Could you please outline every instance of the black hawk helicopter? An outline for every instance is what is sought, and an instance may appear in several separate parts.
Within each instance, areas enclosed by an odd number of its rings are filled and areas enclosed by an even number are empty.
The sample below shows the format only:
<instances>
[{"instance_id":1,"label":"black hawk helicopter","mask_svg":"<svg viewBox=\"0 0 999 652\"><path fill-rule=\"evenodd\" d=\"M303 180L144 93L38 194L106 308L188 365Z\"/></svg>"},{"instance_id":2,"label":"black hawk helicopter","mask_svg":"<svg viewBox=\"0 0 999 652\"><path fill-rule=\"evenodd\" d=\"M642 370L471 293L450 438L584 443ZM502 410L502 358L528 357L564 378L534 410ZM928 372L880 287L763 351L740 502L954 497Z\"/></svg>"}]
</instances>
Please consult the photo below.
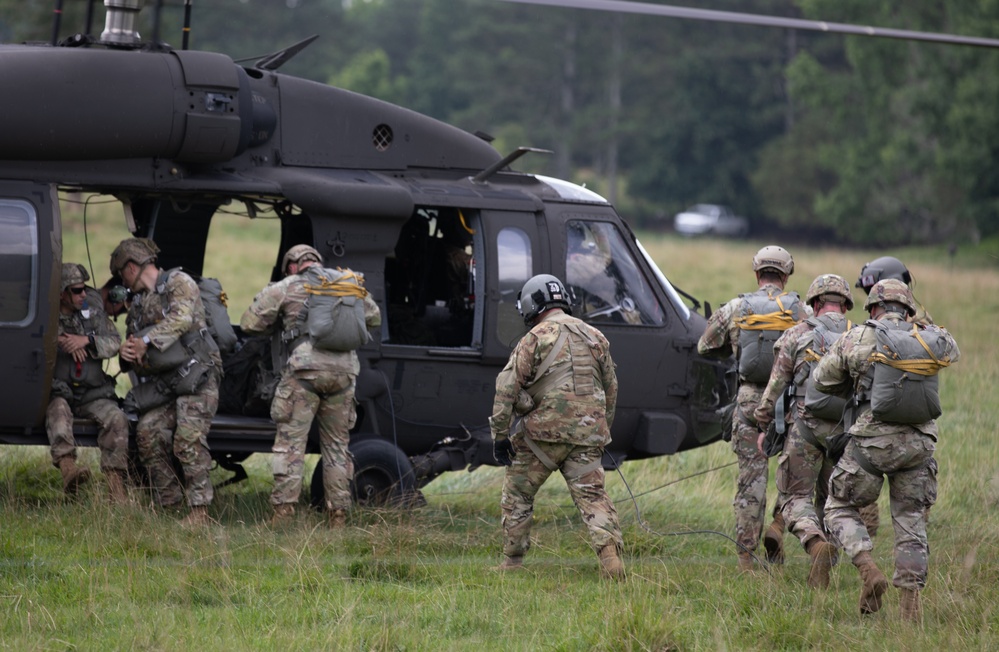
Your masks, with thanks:
<instances>
[{"instance_id":1,"label":"black hawk helicopter","mask_svg":"<svg viewBox=\"0 0 999 652\"><path fill-rule=\"evenodd\" d=\"M308 243L322 252L325 264L359 270L383 314L381 334L359 352L363 366L357 382L358 417L350 445L356 461L354 492L360 502L409 493L444 472L494 463L486 419L491 411L495 378L525 326L516 309L517 294L528 277L551 272L564 280L574 296L573 313L598 325L612 343L620 381L620 398L605 466L700 447L720 439L719 411L735 393L730 362L704 359L695 350L710 308L671 285L612 206L594 192L561 180L513 171L510 166L521 156L542 151L524 147L504 157L483 138L377 99L276 72L312 39L243 66L218 53L171 48L157 39L143 43L134 26L142 0L104 0L107 21L99 39L84 33L46 45L0 45L0 76L11 91L0 97L0 314L0 346L5 351L0 389L0 443L46 445L44 419L56 354L62 233L59 192L108 194L122 203L129 233L154 239L161 249L159 265L202 273L212 217L224 206L243 203L251 217L268 208L280 223L280 239L274 243L271 277L279 280L282 255L295 244ZM208 438L213 458L243 478L241 462L254 452L270 452L275 430L265 407L254 403L254 383L247 370L266 363L269 352L246 337L227 365L225 396ZM637 3L551 0L542 4L667 15L670 7ZM97 445L95 424L79 420L74 428L80 445ZM749 17L755 23L808 29L804 21ZM737 20L741 15L682 9L698 19ZM313 476L313 501L320 504L322 484ZM185 1L185 42L192 3ZM159 34L159 2L153 34ZM307 452L319 452L313 437Z\"/></svg>"}]
</instances>

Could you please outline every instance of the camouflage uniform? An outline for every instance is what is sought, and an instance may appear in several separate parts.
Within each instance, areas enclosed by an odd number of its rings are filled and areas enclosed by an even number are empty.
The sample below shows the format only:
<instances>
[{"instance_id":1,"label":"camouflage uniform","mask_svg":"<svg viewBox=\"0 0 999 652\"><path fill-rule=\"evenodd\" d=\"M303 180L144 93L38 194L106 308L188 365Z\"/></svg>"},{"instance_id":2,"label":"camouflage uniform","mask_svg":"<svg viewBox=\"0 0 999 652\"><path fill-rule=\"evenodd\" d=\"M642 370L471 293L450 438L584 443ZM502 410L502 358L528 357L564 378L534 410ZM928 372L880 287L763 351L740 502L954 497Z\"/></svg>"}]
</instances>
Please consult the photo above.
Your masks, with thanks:
<instances>
[{"instance_id":1,"label":"camouflage uniform","mask_svg":"<svg viewBox=\"0 0 999 652\"><path fill-rule=\"evenodd\" d=\"M787 526L799 539L804 547L815 537L825 541L822 512L824 505L816 505L814 501L816 488L827 483L835 462L826 457L826 443L829 438L843 433L843 421L830 421L813 416L804 403L804 387L798 387L792 413L787 416L791 422L784 448L779 457L775 477L778 493L776 511L781 513ZM807 351L812 345L812 324L803 322L786 331L775 343L775 361L771 376L754 415L761 431L765 431L775 417L775 404L789 384L804 373ZM830 324L842 324L848 320L845 315L837 312L828 312L818 319L828 319Z\"/></svg>"},{"instance_id":2,"label":"camouflage uniform","mask_svg":"<svg viewBox=\"0 0 999 652\"><path fill-rule=\"evenodd\" d=\"M172 462L174 456L182 466L188 501L191 507L209 506L213 497L213 489L209 476L211 461L207 438L218 404L222 362L216 346L211 343L211 366L196 394L172 397L168 403L142 413L137 424L136 437L140 458L148 473L156 501L161 505L176 505L182 501L184 494ZM185 272L160 272L156 288L163 287L163 292L142 292L136 296L129 311L127 332L130 336L151 327L146 333L149 348L164 351L188 333L198 333L209 340L203 303L196 282ZM161 378L174 373L165 371ZM156 379L152 374L147 380Z\"/></svg>"},{"instance_id":3,"label":"camouflage uniform","mask_svg":"<svg viewBox=\"0 0 999 652\"><path fill-rule=\"evenodd\" d=\"M896 587L917 591L925 585L928 567L928 551L925 511L937 498L937 464L933 456L937 439L937 426L934 420L915 425L883 422L874 419L868 402L850 429L851 440L832 474L825 518L827 528L852 558L871 550L873 545L858 512L860 507L874 502L880 494L885 474L888 478L891 512L895 535L895 570L893 582ZM861 325L844 334L822 359L812 374L817 388L829 393L847 395L866 374L873 363L868 358L876 347L875 329L869 325ZM955 363L960 355L956 342L946 333L950 346L949 359ZM881 315L880 320L902 321L902 315L888 312Z\"/></svg>"},{"instance_id":4,"label":"camouflage uniform","mask_svg":"<svg viewBox=\"0 0 999 652\"><path fill-rule=\"evenodd\" d=\"M609 443L618 390L617 379L607 340L597 329L559 310L552 310L521 339L512 352L507 364L497 377L493 413L490 419L493 438L499 441L511 436L515 457L506 471L501 501L504 554L508 557L522 557L530 547L530 533L535 495L556 468L562 472L572 498L588 528L593 548L598 552L612 544L619 554L624 546L616 510L605 490L602 460L604 446ZM579 373L571 373L537 398L535 408L524 415L510 436L515 405L522 390L532 382L539 367L553 349L563 329L578 329L583 335L571 334L551 363L544 378L561 372L568 366Z\"/></svg>"},{"instance_id":5,"label":"camouflage uniform","mask_svg":"<svg viewBox=\"0 0 999 652\"><path fill-rule=\"evenodd\" d=\"M58 467L64 457L76 458L75 440L73 434L74 415L96 421L99 425L98 446L101 452L100 466L103 472L127 472L128 425L126 417L116 401L114 380L103 372L102 361L117 355L121 338L113 323L103 310L103 301L99 292L87 286L85 293L86 297L83 309L67 315L60 312L58 334L91 335L91 344L87 346L87 360L78 366L71 356L60 349L52 385L52 398L46 411L46 427L53 464ZM90 383L79 381L90 378Z\"/></svg>"},{"instance_id":6,"label":"camouflage uniform","mask_svg":"<svg viewBox=\"0 0 999 652\"><path fill-rule=\"evenodd\" d=\"M736 494L733 503L736 521L736 540L741 550L755 551L761 538L766 502L766 490L768 479L768 460L757 448L759 430L755 414L766 386L740 379L733 419L731 446L737 456L739 472ZM738 359L738 346L740 331L735 319L740 316L743 299L738 297L727 303L712 314L703 333L698 342L698 353L707 356L727 355L732 350ZM785 291L776 285L768 283L760 286L758 293L780 294Z\"/></svg>"},{"instance_id":7,"label":"camouflage uniform","mask_svg":"<svg viewBox=\"0 0 999 652\"><path fill-rule=\"evenodd\" d=\"M271 495L271 503L276 506L297 503L301 491L305 449L313 419L318 421L326 508L331 512L348 509L351 503L349 484L353 476L353 463L348 451L349 433L356 420L354 400L355 382L360 366L356 351L336 352L314 348L306 335L291 342L292 351L282 371L271 406L271 418L277 425L272 461L275 485ZM307 297L304 274L293 274L260 290L241 318L241 329L248 334L283 333L294 329L299 322ZM381 325L381 312L368 293L364 299L365 324L371 329Z\"/></svg>"}]
</instances>

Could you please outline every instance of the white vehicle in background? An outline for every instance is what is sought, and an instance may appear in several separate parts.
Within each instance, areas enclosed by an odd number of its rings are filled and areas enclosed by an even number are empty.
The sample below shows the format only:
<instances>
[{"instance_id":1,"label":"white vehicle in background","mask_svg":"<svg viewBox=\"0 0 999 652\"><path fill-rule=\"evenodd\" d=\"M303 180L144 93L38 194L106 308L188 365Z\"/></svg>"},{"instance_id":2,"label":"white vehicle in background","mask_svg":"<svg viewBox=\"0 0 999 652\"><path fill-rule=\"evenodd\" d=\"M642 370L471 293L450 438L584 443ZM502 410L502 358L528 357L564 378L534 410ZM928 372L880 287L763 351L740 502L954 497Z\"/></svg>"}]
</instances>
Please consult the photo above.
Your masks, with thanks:
<instances>
[{"instance_id":1,"label":"white vehicle in background","mask_svg":"<svg viewBox=\"0 0 999 652\"><path fill-rule=\"evenodd\" d=\"M676 215L674 219L674 228L677 233L688 236L699 235L712 235L741 238L747 236L749 232L748 220L744 217L738 216L727 206L711 204L697 204Z\"/></svg>"}]
</instances>

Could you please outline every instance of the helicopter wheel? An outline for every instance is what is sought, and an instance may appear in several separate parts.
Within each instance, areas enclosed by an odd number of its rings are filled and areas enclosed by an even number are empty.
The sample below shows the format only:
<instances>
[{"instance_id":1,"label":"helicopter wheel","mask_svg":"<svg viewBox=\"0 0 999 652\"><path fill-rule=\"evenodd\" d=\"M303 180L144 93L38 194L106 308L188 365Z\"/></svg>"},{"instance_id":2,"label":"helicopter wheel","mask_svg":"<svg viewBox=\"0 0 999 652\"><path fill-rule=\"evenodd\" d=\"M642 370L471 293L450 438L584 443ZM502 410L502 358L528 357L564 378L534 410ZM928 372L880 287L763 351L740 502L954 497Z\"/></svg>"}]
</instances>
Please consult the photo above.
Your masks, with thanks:
<instances>
[{"instance_id":1,"label":"helicopter wheel","mask_svg":"<svg viewBox=\"0 0 999 652\"><path fill-rule=\"evenodd\" d=\"M349 450L354 460L354 476L349 484L354 504L363 507L381 507L402 505L419 495L416 489L412 463L399 448L387 441L380 439L363 439L350 442ZM314 508L321 510L325 509L323 478L323 465L321 459L313 473L310 490L311 504Z\"/></svg>"}]
</instances>

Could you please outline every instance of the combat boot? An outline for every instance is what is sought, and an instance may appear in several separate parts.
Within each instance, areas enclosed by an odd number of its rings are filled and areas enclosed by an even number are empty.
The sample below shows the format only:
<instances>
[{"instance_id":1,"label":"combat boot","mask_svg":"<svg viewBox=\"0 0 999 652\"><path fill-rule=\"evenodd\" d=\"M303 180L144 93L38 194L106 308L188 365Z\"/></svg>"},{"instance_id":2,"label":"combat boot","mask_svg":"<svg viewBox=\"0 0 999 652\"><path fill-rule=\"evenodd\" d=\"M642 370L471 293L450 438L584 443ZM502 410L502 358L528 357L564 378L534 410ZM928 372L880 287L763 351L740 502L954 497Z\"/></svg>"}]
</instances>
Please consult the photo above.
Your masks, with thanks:
<instances>
[{"instance_id":1,"label":"combat boot","mask_svg":"<svg viewBox=\"0 0 999 652\"><path fill-rule=\"evenodd\" d=\"M68 495L72 495L76 494L79 488L89 480L90 476L90 471L85 467L78 466L74 458L67 456L60 459L58 465L62 475L64 492Z\"/></svg>"},{"instance_id":2,"label":"combat boot","mask_svg":"<svg viewBox=\"0 0 999 652\"><path fill-rule=\"evenodd\" d=\"M785 528L785 522L782 514L778 512L767 529L764 538L764 546L766 551L767 561L772 564L784 564L785 558L783 543Z\"/></svg>"},{"instance_id":3,"label":"combat boot","mask_svg":"<svg viewBox=\"0 0 999 652\"><path fill-rule=\"evenodd\" d=\"M852 561L860 572L863 583L859 604L861 613L866 614L874 613L880 610L882 602L882 596L887 589L888 583L885 577L875 564L869 551L863 551L855 556Z\"/></svg>"},{"instance_id":4,"label":"combat boot","mask_svg":"<svg viewBox=\"0 0 999 652\"><path fill-rule=\"evenodd\" d=\"M608 544L599 551L598 555L601 566L601 576L607 579L621 580L625 579L625 568L623 562L620 558L615 544Z\"/></svg>"},{"instance_id":5,"label":"combat boot","mask_svg":"<svg viewBox=\"0 0 999 652\"><path fill-rule=\"evenodd\" d=\"M274 507L274 512L268 524L272 527L281 527L289 524L292 520L295 514L295 507L293 503L275 504Z\"/></svg>"},{"instance_id":6,"label":"combat boot","mask_svg":"<svg viewBox=\"0 0 999 652\"><path fill-rule=\"evenodd\" d=\"M497 568L495 569L501 571L516 571L523 568L523 555L505 555L503 560Z\"/></svg>"},{"instance_id":7,"label":"combat boot","mask_svg":"<svg viewBox=\"0 0 999 652\"><path fill-rule=\"evenodd\" d=\"M808 541L806 549L811 558L811 566L807 581L808 587L824 589L829 586L830 578L830 572L836 552L835 546L817 536Z\"/></svg>"},{"instance_id":8,"label":"combat boot","mask_svg":"<svg viewBox=\"0 0 999 652\"><path fill-rule=\"evenodd\" d=\"M347 509L339 508L328 511L328 527L332 529L340 529L346 527L347 515Z\"/></svg>"},{"instance_id":9,"label":"combat boot","mask_svg":"<svg viewBox=\"0 0 999 652\"><path fill-rule=\"evenodd\" d=\"M129 499L125 485L126 475L124 471L114 470L108 470L105 475L108 489L109 500L112 505L124 505L128 503Z\"/></svg>"},{"instance_id":10,"label":"combat boot","mask_svg":"<svg viewBox=\"0 0 999 652\"><path fill-rule=\"evenodd\" d=\"M740 550L738 553L738 570L742 573L750 573L754 571L755 567L753 555L749 552Z\"/></svg>"},{"instance_id":11,"label":"combat boot","mask_svg":"<svg viewBox=\"0 0 999 652\"><path fill-rule=\"evenodd\" d=\"M900 591L900 614L902 619L915 622L921 622L922 615L919 590L903 588Z\"/></svg>"},{"instance_id":12,"label":"combat boot","mask_svg":"<svg viewBox=\"0 0 999 652\"><path fill-rule=\"evenodd\" d=\"M180 521L180 525L185 528L191 529L208 526L212 520L208 514L207 506L192 506L190 511L186 517Z\"/></svg>"}]
</instances>

